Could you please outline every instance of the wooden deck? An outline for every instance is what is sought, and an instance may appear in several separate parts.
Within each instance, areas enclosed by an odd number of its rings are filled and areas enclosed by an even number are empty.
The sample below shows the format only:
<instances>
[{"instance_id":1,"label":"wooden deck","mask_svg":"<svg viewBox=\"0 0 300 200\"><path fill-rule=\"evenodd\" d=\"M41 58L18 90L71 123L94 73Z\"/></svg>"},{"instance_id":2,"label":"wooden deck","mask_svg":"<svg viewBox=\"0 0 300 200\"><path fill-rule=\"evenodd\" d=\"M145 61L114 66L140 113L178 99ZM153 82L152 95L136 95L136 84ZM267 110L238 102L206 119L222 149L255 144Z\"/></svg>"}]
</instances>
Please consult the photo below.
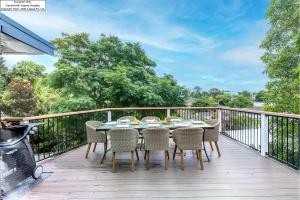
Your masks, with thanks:
<instances>
[{"instance_id":1,"label":"wooden deck","mask_svg":"<svg viewBox=\"0 0 300 200\"><path fill-rule=\"evenodd\" d=\"M204 171L199 170L199 164L192 152L187 152L185 158L185 171L180 171L180 164L178 155L174 161L170 160L168 172L164 170L163 153L150 153L150 160L151 163L149 171L145 170L143 159L144 152L139 151L140 159L135 172L130 172L130 153L125 153L117 156L117 173L111 173L111 153L109 153L103 165L99 165L101 158L103 149L102 145L97 146L96 153L91 153L88 159L83 158L87 147L85 146L43 162L44 171L53 173L50 177L26 194L23 199L33 200L60 199L201 199L226 199L230 200L243 199L249 200L256 199L282 199L286 200L293 199L299 199L300 195L300 176L298 172L280 164L269 158L265 158L261 156L256 152L223 136L220 139L221 158L217 157L217 151L210 151L209 144L207 147L211 161L204 163ZM174 149L170 147L170 153Z\"/></svg>"}]
</instances>

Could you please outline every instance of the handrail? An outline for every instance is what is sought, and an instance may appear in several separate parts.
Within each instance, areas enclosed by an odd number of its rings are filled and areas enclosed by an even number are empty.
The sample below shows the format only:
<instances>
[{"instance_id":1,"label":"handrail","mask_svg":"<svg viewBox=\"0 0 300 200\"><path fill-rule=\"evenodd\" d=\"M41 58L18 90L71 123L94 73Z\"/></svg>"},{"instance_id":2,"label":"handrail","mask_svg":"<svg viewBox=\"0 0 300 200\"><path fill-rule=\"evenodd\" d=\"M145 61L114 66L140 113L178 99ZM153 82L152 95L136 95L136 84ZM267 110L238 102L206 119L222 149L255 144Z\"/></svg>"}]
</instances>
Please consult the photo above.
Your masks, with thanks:
<instances>
[{"instance_id":1,"label":"handrail","mask_svg":"<svg viewBox=\"0 0 300 200\"><path fill-rule=\"evenodd\" d=\"M79 111L74 112L70 112L55 114L49 114L37 116L27 117L7 117L1 118L1 121L10 121L14 122L21 121L27 121L43 119L48 118L60 117L74 115L89 113L98 112L116 111L123 110L164 110L168 109L172 110L177 109L217 109L230 110L244 112L252 113L269 115L272 116L276 116L294 118L300 119L300 115L299 114L295 114L281 113L275 112L261 111L248 109L238 108L224 107L220 106L217 106L213 107L132 107L114 108L110 108L98 109Z\"/></svg>"},{"instance_id":2,"label":"handrail","mask_svg":"<svg viewBox=\"0 0 300 200\"><path fill-rule=\"evenodd\" d=\"M283 113L275 112L266 111L262 111L247 109L239 108L223 107L219 107L220 109L227 110L231 110L243 112L255 113L256 114L261 114L273 116L285 117L292 118L296 118L300 119L300 115L298 114Z\"/></svg>"}]
</instances>

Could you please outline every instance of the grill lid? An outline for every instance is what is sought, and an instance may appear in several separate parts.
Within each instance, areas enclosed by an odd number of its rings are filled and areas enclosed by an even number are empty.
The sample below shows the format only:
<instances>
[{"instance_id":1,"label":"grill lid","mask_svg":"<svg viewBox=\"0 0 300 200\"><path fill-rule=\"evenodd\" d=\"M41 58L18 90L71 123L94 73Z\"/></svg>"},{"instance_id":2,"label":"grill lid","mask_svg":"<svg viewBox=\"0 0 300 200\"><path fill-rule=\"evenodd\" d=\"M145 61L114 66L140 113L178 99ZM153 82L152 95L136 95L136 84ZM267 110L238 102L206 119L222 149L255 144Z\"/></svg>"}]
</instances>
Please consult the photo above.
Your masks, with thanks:
<instances>
[{"instance_id":1,"label":"grill lid","mask_svg":"<svg viewBox=\"0 0 300 200\"><path fill-rule=\"evenodd\" d=\"M19 140L23 137L28 126L23 126L17 125L19 126L12 126L0 128L0 146L6 144L10 143L14 143Z\"/></svg>"}]
</instances>

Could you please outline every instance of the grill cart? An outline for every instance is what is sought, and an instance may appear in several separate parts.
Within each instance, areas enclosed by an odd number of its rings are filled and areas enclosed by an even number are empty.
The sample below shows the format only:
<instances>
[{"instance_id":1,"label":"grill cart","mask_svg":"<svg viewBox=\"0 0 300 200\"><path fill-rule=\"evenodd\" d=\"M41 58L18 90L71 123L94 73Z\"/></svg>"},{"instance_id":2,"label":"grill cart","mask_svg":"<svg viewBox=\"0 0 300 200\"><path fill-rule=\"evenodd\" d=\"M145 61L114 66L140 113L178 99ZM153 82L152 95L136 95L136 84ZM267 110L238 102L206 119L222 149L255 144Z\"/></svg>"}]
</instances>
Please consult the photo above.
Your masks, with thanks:
<instances>
[{"instance_id":1,"label":"grill cart","mask_svg":"<svg viewBox=\"0 0 300 200\"><path fill-rule=\"evenodd\" d=\"M31 124L2 126L0 129L0 187L1 191L0 196L1 196L6 192L10 190L15 188L19 184L27 178L32 177L35 179L39 178L43 171L42 166L36 164L34 156L33 151L29 143L29 135L33 134L36 130L36 126L41 125L38 123L29 123Z\"/></svg>"}]
</instances>

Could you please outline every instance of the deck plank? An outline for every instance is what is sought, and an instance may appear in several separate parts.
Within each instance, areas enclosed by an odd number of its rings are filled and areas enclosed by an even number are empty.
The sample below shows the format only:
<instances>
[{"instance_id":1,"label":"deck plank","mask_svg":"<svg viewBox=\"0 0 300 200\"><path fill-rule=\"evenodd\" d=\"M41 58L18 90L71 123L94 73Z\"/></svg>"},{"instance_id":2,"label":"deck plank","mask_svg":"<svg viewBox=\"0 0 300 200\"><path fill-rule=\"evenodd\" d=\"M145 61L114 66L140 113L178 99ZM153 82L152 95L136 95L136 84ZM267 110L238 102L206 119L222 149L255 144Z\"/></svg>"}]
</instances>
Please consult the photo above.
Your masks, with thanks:
<instances>
[{"instance_id":1,"label":"deck plank","mask_svg":"<svg viewBox=\"0 0 300 200\"><path fill-rule=\"evenodd\" d=\"M248 200L259 199L300 199L300 176L298 172L283 165L271 159L260 156L259 153L221 135L219 143L222 155L219 159L216 151L210 151L209 144L207 147L211 162L204 162L204 171L199 170L199 164L194 154L187 152L185 158L185 170L181 172L180 167L179 157L177 156L174 162L171 158L169 165L169 170L165 171L164 168L163 153L154 152L150 154L150 170L145 170L143 159L144 151L139 151L140 159L135 172L130 172L130 153L122 153L117 156L117 173L111 173L111 153L109 153L103 165L99 165L103 151L103 146L98 145L95 153L91 152L88 159L83 158L87 147L84 146L56 157L41 162L44 168L44 171L53 173L50 177L26 194L23 199L25 200L62 199L200 199L225 199L235 200L244 199ZM170 154L174 148L170 146Z\"/></svg>"}]
</instances>

